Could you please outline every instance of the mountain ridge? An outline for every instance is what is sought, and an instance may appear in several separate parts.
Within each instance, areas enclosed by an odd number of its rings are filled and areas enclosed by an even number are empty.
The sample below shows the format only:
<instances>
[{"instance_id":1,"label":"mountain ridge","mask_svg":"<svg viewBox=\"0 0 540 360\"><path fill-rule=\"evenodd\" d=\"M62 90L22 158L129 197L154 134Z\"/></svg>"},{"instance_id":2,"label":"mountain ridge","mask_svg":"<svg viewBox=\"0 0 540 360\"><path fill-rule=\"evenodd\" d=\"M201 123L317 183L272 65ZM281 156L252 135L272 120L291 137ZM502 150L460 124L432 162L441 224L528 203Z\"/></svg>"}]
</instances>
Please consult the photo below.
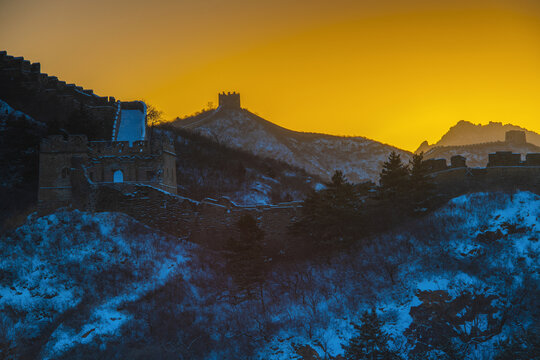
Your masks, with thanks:
<instances>
[{"instance_id":1,"label":"mountain ridge","mask_svg":"<svg viewBox=\"0 0 540 360\"><path fill-rule=\"evenodd\" d=\"M443 135L440 140L433 144L430 144L426 141L422 142L414 153L426 152L434 147L451 146L461 146L504 141L506 132L513 130L524 131L526 134L527 142L540 147L540 134L517 125L508 123L504 124L501 122L489 122L487 125L477 124L464 120L460 120Z\"/></svg>"},{"instance_id":2,"label":"mountain ridge","mask_svg":"<svg viewBox=\"0 0 540 360\"><path fill-rule=\"evenodd\" d=\"M404 161L408 161L412 154L399 148L360 136L342 136L310 132L301 132L288 129L273 123L245 109L230 109L219 107L194 116L182 119L176 119L172 125L182 128L188 129L234 147L241 148L256 154L276 158L302 168L310 173L329 179L335 170L342 170L347 178L353 182L368 181L377 181L381 165L391 151L395 151L399 153Z\"/></svg>"}]
</instances>

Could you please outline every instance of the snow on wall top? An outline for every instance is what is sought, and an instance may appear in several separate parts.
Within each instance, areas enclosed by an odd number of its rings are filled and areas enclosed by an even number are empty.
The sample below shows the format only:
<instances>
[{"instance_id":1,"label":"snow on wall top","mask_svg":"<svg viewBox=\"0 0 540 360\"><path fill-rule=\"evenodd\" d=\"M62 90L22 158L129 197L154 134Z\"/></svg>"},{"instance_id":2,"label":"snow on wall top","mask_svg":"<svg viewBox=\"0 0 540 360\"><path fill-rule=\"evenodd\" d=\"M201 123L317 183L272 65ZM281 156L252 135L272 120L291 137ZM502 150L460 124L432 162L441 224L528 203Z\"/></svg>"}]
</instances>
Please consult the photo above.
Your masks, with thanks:
<instances>
[{"instance_id":1,"label":"snow on wall top","mask_svg":"<svg viewBox=\"0 0 540 360\"><path fill-rule=\"evenodd\" d=\"M143 102L139 102L143 104L143 109L134 109L130 108L126 109L122 108L120 112L118 131L117 135L114 140L119 141L129 141L130 143L135 141L146 140L146 106Z\"/></svg>"}]
</instances>

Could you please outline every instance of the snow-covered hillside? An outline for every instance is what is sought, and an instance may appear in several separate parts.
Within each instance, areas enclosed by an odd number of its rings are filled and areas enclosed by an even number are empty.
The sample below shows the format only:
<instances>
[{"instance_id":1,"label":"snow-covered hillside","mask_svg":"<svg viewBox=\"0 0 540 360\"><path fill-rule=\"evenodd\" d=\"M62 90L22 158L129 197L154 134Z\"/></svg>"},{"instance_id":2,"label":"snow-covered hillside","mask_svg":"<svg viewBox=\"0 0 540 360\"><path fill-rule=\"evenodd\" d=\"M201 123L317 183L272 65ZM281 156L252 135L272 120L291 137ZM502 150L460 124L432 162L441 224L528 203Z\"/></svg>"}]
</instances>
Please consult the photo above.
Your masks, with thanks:
<instances>
[{"instance_id":1,"label":"snow-covered hillside","mask_svg":"<svg viewBox=\"0 0 540 360\"><path fill-rule=\"evenodd\" d=\"M298 168L279 160L258 156L246 151L221 144L213 140L187 130L167 125L163 125L153 130L153 136L167 136L175 145L175 149L178 156L176 160L178 189L179 194L198 200L206 198L212 198L216 199L225 197L239 205L265 205L293 201L303 200L312 189L322 185L322 179L307 173L302 169Z\"/></svg>"},{"instance_id":2,"label":"snow-covered hillside","mask_svg":"<svg viewBox=\"0 0 540 360\"><path fill-rule=\"evenodd\" d=\"M293 165L304 169L312 174L318 175L325 179L329 179L335 170L342 170L349 181L358 182L369 180L377 181L382 162L386 160L390 152L394 150L402 155L403 160L408 161L410 153L363 137L344 137L321 134L296 132L278 126L267 121L244 109L225 109L219 108L191 118L175 121L176 126L192 130L216 140L227 145L243 149L258 155L281 160Z\"/></svg>"},{"instance_id":3,"label":"snow-covered hillside","mask_svg":"<svg viewBox=\"0 0 540 360\"><path fill-rule=\"evenodd\" d=\"M374 308L391 340L390 347L406 358L419 347L419 331L445 336L461 359L494 359L499 341L540 323L539 310L540 197L527 192L513 194L483 193L458 197L431 215L360 244L356 249L324 259L274 265L261 291L263 297L239 303L234 296L231 279L225 274L221 255L143 226L124 215L111 213L94 214L62 211L37 219L29 219L25 225L0 239L0 312L0 357L58 359L81 358L240 359L308 359L301 354L312 353L311 359L332 358L343 353L343 347L355 333L352 323L359 323L362 311ZM435 321L442 305L459 303L463 310L452 315L456 323ZM434 337L424 358L441 358L441 346Z\"/></svg>"},{"instance_id":4,"label":"snow-covered hillside","mask_svg":"<svg viewBox=\"0 0 540 360\"><path fill-rule=\"evenodd\" d=\"M173 276L179 276L185 267L187 245L182 245L177 241L166 241L165 237L136 224L124 215L104 213L94 215L75 212L62 212L34 220L16 230L14 234L2 240L2 254L10 254L0 260L0 270L2 282L0 286L0 307L3 313L0 337L9 344L16 344L20 355L48 359L56 358L80 345L113 339L120 335L120 329L134 316L119 310L123 305L134 301L162 286ZM37 337L37 341L28 341Z\"/></svg>"}]
</instances>

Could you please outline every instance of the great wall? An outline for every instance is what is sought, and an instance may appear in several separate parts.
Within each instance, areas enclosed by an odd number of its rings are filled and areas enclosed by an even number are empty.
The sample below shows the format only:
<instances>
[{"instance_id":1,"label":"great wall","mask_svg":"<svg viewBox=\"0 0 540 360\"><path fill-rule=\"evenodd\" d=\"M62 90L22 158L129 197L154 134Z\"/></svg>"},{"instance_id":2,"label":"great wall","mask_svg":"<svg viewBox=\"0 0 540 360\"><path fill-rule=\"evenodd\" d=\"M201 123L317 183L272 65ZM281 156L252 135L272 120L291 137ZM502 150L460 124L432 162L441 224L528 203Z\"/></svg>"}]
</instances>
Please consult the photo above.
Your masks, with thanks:
<instances>
[{"instance_id":1,"label":"great wall","mask_svg":"<svg viewBox=\"0 0 540 360\"><path fill-rule=\"evenodd\" d=\"M489 155L486 167L467 167L467 160L464 156L458 155L452 156L448 165L446 159L429 159L424 162L430 175L437 187L437 192L449 196L455 196L470 192L487 191L500 191L527 190L540 194L540 153L530 153L525 155L525 160L522 160L521 154L508 151L498 151ZM509 145L522 145L527 144L525 131L507 131L505 143Z\"/></svg>"},{"instance_id":2,"label":"great wall","mask_svg":"<svg viewBox=\"0 0 540 360\"><path fill-rule=\"evenodd\" d=\"M16 107L21 96L34 98L32 107L26 103L20 109L49 124L57 122L81 121L77 116L84 112L89 127L96 129L91 140L85 135L54 135L42 140L40 149L39 204L42 213L63 206L98 212L107 211L124 213L153 228L216 248L221 247L228 237L234 236L236 229L234 225L242 214L249 213L258 219L270 247L283 248L288 237L288 226L301 212L301 202L295 202L261 206L240 206L227 199L197 201L176 195L175 146L166 139L149 139L146 130L146 106L141 102L121 102L112 97L101 97L86 89L60 81L56 77L41 73L39 63L31 63L23 58L8 56L5 51L0 53L0 99L11 100ZM449 166L445 159L430 159L425 162L439 194L448 197L479 191L510 191L518 189L540 193L540 154L528 154L523 162L520 155L509 152L498 152L489 156L489 162L485 168L468 168L464 156L452 156ZM220 93L218 106L226 108L240 108L240 96L236 93ZM506 141L510 143L526 143L525 133L509 132Z\"/></svg>"}]
</instances>

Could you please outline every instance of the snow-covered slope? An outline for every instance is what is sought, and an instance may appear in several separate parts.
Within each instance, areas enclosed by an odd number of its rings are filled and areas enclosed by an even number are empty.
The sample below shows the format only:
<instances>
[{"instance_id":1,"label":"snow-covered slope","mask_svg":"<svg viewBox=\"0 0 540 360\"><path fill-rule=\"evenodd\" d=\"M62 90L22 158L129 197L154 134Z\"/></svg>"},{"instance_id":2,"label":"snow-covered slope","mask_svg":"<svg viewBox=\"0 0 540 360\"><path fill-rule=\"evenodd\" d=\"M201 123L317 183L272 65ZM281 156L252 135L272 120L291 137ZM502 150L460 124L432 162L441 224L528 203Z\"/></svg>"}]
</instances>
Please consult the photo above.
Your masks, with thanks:
<instances>
[{"instance_id":1,"label":"snow-covered slope","mask_svg":"<svg viewBox=\"0 0 540 360\"><path fill-rule=\"evenodd\" d=\"M274 266L267 276L260 297L242 302L236 301L231 280L224 271L222 258L217 254L147 228L120 214L104 213L59 212L39 219L31 219L13 233L0 239L0 302L0 357L60 359L82 358L243 359L309 359L301 353L311 352L315 360L344 354L343 347L355 333L352 323L358 323L363 310L375 309L387 333L391 335L390 347L406 358L418 343L419 338L410 334L412 329L436 333L451 325L448 321L436 323L437 311L425 299L461 302L464 311L452 315L459 320L454 332L444 333L461 359L493 359L497 351L496 342L540 322L537 300L539 296L540 197L526 191L514 194L482 193L458 197L436 212L407 226L378 236L355 249L320 260L308 260ZM434 349L430 358L444 358ZM480 305L474 300L483 297L489 301ZM476 336L487 330L490 336Z\"/></svg>"},{"instance_id":2,"label":"snow-covered slope","mask_svg":"<svg viewBox=\"0 0 540 360\"><path fill-rule=\"evenodd\" d=\"M342 170L348 179L354 182L370 180L377 181L382 162L386 160L390 152L394 150L401 154L404 161L408 161L410 153L363 137L343 137L312 133L300 133L283 128L269 122L244 109L239 110L217 108L194 117L175 121L176 126L192 130L216 140L227 145L243 149L258 155L278 159L304 169L313 174L329 179L335 170Z\"/></svg>"},{"instance_id":3,"label":"snow-covered slope","mask_svg":"<svg viewBox=\"0 0 540 360\"><path fill-rule=\"evenodd\" d=\"M136 300L167 282L169 278L182 272L186 262L185 245L163 241L163 236L154 234L123 215L105 213L94 215L76 212L61 212L35 220L21 227L10 237L2 240L2 253L11 255L0 259L0 272L3 276L0 286L0 307L4 316L0 337L9 344L40 335L40 340L20 346L20 355L32 358L40 353L40 358L49 359L56 358L71 349L80 345L117 337L121 328L133 316L118 310L122 305ZM74 322L68 323L61 320L76 314L80 317Z\"/></svg>"},{"instance_id":4,"label":"snow-covered slope","mask_svg":"<svg viewBox=\"0 0 540 360\"><path fill-rule=\"evenodd\" d=\"M322 181L319 177L309 174L304 170L281 161L265 157L258 156L246 151L221 144L213 140L184 129L171 126L167 124L153 129L153 136L166 136L174 143L177 155L177 177L179 194L188 197L198 200L206 198L214 198L227 197L232 201L240 205L265 205L283 202L303 200L314 187L321 186Z\"/></svg>"},{"instance_id":5,"label":"snow-covered slope","mask_svg":"<svg viewBox=\"0 0 540 360\"><path fill-rule=\"evenodd\" d=\"M374 308L383 324L383 330L390 335L390 346L405 359L411 359L414 346L423 341L429 343L429 338L421 339L407 332L415 323L432 333L440 330L435 325L436 312L432 308L443 297L449 303L462 301L463 295L492 296L491 304L494 308L494 320L488 320L488 315L482 313L488 304L465 303L462 312L457 317L462 334L447 337L457 352L457 359L493 359L497 351L496 344L522 328L532 328L534 334L539 335L540 310L536 299L540 294L539 260L540 244L540 197L526 191L514 195L487 193L470 194L453 199L443 208L414 225L377 236L372 243L355 252L332 259L332 264L314 267L298 272L299 276L308 279L294 286L309 288L290 304L286 314L295 318L297 329L290 325L282 329L260 353L260 359L303 359L298 354L299 345L308 346L320 359L344 354L343 347L355 333L352 323L359 324L360 313ZM418 358L441 359L449 358L439 351L432 350ZM482 332L488 333L491 326L493 337L473 336ZM434 304L422 307L428 297L436 298ZM474 316L466 310L476 307L479 312ZM504 320L501 328L497 328L497 320ZM468 334L474 347L465 342ZM423 316L434 321L421 321Z\"/></svg>"}]
</instances>

